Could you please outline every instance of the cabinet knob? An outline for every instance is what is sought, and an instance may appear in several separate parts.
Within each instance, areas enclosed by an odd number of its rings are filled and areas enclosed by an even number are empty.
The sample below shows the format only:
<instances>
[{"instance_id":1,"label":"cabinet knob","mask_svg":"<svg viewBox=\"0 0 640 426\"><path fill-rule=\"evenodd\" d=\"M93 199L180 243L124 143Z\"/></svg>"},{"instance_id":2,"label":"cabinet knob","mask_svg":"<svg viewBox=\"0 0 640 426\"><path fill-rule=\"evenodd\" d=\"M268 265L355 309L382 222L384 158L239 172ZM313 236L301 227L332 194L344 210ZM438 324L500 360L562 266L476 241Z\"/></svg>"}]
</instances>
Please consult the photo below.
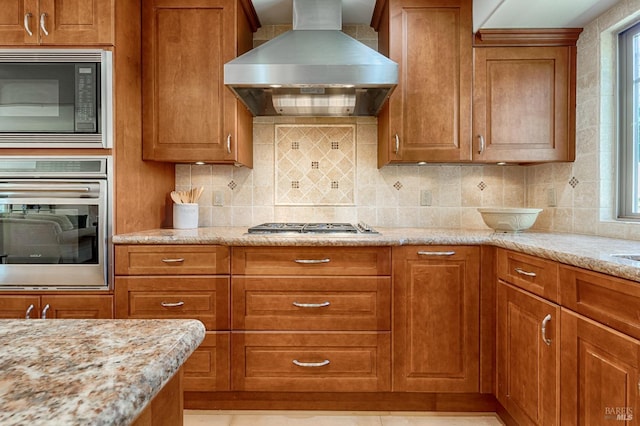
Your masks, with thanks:
<instances>
[{"instance_id":1,"label":"cabinet knob","mask_svg":"<svg viewBox=\"0 0 640 426\"><path fill-rule=\"evenodd\" d=\"M301 362L295 359L291 362L297 366L310 368L326 366L326 365L330 364L330 360L326 359L320 362Z\"/></svg>"},{"instance_id":2,"label":"cabinet knob","mask_svg":"<svg viewBox=\"0 0 640 426\"><path fill-rule=\"evenodd\" d=\"M47 313L50 308L50 306L48 303L43 309L41 314L41 318L44 319L48 318L47 317Z\"/></svg>"},{"instance_id":3,"label":"cabinet knob","mask_svg":"<svg viewBox=\"0 0 640 426\"><path fill-rule=\"evenodd\" d=\"M479 135L478 134L479 142L478 154L482 154L484 151L486 146L485 145L485 140L483 135Z\"/></svg>"},{"instance_id":4,"label":"cabinet knob","mask_svg":"<svg viewBox=\"0 0 640 426\"><path fill-rule=\"evenodd\" d=\"M161 302L161 306L164 307L170 308L173 307L180 307L184 305L184 303L183 301L180 301L176 302Z\"/></svg>"},{"instance_id":5,"label":"cabinet knob","mask_svg":"<svg viewBox=\"0 0 640 426\"><path fill-rule=\"evenodd\" d=\"M29 12L24 15L24 28L27 33L29 36L33 36L33 33L30 28L30 20L33 15Z\"/></svg>"},{"instance_id":6,"label":"cabinet knob","mask_svg":"<svg viewBox=\"0 0 640 426\"><path fill-rule=\"evenodd\" d=\"M302 303L294 301L292 304L297 307L306 308L315 308L326 307L330 306L330 302L326 301L321 303Z\"/></svg>"},{"instance_id":7,"label":"cabinet knob","mask_svg":"<svg viewBox=\"0 0 640 426\"><path fill-rule=\"evenodd\" d=\"M551 345L552 341L551 339L547 338L546 333L546 328L548 324L551 320L552 319L551 314L547 314L549 315L546 315L541 324L541 332L542 338L545 344L549 346Z\"/></svg>"},{"instance_id":8,"label":"cabinet knob","mask_svg":"<svg viewBox=\"0 0 640 426\"><path fill-rule=\"evenodd\" d=\"M28 319L30 319L30 315L34 308L34 306L32 303L26 310L25 318Z\"/></svg>"},{"instance_id":9,"label":"cabinet knob","mask_svg":"<svg viewBox=\"0 0 640 426\"><path fill-rule=\"evenodd\" d=\"M532 272L526 271L520 268L514 268L515 272L521 275L527 276L530 277L535 277L538 275L534 272Z\"/></svg>"},{"instance_id":10,"label":"cabinet knob","mask_svg":"<svg viewBox=\"0 0 640 426\"><path fill-rule=\"evenodd\" d=\"M47 13L42 13L40 16L40 27L45 36L48 36L49 34L49 33L46 28L46 17L48 16Z\"/></svg>"},{"instance_id":11,"label":"cabinet knob","mask_svg":"<svg viewBox=\"0 0 640 426\"><path fill-rule=\"evenodd\" d=\"M330 262L330 258L326 258L322 259L295 259L294 262L301 264L317 264L328 263Z\"/></svg>"}]
</instances>

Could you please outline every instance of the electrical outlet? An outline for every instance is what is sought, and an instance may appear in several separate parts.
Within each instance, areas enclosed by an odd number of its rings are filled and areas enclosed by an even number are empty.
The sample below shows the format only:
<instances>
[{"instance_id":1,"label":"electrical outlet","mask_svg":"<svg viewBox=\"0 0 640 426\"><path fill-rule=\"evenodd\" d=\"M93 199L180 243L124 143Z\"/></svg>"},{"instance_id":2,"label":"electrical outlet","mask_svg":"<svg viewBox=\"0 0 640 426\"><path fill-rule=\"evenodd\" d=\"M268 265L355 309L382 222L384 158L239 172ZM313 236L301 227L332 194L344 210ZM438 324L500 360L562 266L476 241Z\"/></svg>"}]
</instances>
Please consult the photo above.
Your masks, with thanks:
<instances>
[{"instance_id":1,"label":"electrical outlet","mask_svg":"<svg viewBox=\"0 0 640 426\"><path fill-rule=\"evenodd\" d=\"M556 207L557 205L556 192L554 188L549 188L547 191L547 205L550 207Z\"/></svg>"},{"instance_id":2,"label":"electrical outlet","mask_svg":"<svg viewBox=\"0 0 640 426\"><path fill-rule=\"evenodd\" d=\"M214 191L213 194L213 205L216 206L223 206L224 204L224 195L222 191Z\"/></svg>"},{"instance_id":3,"label":"electrical outlet","mask_svg":"<svg viewBox=\"0 0 640 426\"><path fill-rule=\"evenodd\" d=\"M430 190L421 190L420 193L420 205L423 206L431 206L432 204L432 194Z\"/></svg>"}]
</instances>

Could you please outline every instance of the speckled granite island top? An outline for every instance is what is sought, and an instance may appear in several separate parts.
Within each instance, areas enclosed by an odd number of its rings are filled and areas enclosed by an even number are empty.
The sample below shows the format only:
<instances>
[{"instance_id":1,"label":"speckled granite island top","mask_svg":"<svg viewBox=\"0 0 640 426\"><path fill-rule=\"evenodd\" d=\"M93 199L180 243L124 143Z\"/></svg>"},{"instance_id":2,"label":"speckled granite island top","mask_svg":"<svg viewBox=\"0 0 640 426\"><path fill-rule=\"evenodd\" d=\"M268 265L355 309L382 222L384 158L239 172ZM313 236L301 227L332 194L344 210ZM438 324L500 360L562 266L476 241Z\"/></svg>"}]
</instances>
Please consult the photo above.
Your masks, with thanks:
<instances>
[{"instance_id":1,"label":"speckled granite island top","mask_svg":"<svg viewBox=\"0 0 640 426\"><path fill-rule=\"evenodd\" d=\"M203 340L205 333L204 324L195 320L90 320L49 319L45 320L0 320L0 425L127 425L134 421L143 409L177 371L188 357Z\"/></svg>"},{"instance_id":2,"label":"speckled granite island top","mask_svg":"<svg viewBox=\"0 0 640 426\"><path fill-rule=\"evenodd\" d=\"M491 231L455 229L400 228L375 228L380 234L247 234L247 228L235 227L209 227L190 230L158 229L113 236L114 244L217 244L231 246L387 246L410 245L490 245L510 249L603 273L640 282L640 262L613 256L613 254L640 254L640 242L636 241L570 234L533 232L529 231L518 234L495 233Z\"/></svg>"}]
</instances>

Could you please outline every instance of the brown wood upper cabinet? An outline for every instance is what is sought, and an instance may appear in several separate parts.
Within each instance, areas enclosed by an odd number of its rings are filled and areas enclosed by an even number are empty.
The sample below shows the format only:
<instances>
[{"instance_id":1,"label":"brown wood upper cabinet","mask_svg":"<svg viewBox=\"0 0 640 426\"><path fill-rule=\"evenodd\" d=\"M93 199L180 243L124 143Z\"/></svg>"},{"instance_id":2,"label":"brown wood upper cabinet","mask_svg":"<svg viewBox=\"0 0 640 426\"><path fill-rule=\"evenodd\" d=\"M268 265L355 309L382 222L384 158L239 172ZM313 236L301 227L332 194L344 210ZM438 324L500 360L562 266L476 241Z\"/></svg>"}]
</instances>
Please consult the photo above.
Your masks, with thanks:
<instances>
[{"instance_id":1,"label":"brown wood upper cabinet","mask_svg":"<svg viewBox=\"0 0 640 426\"><path fill-rule=\"evenodd\" d=\"M390 163L441 162L458 162L471 160L472 38L471 0L377 0L371 25L379 32L378 50L399 64L399 84L378 117L378 168Z\"/></svg>"},{"instance_id":2,"label":"brown wood upper cabinet","mask_svg":"<svg viewBox=\"0 0 640 426\"><path fill-rule=\"evenodd\" d=\"M239 164L252 168L252 115L224 85L223 64L252 48L252 34L260 25L250 0L142 0L143 128L143 159L148 160L174 162L205 162Z\"/></svg>"},{"instance_id":3,"label":"brown wood upper cabinet","mask_svg":"<svg viewBox=\"0 0 640 426\"><path fill-rule=\"evenodd\" d=\"M0 12L0 45L112 45L114 41L114 0L4 0Z\"/></svg>"},{"instance_id":4,"label":"brown wood upper cabinet","mask_svg":"<svg viewBox=\"0 0 640 426\"><path fill-rule=\"evenodd\" d=\"M551 30L480 30L476 35L474 49L473 102L473 162L513 162L517 163L571 161L575 160L575 118L576 42L581 30L577 29Z\"/></svg>"}]
</instances>

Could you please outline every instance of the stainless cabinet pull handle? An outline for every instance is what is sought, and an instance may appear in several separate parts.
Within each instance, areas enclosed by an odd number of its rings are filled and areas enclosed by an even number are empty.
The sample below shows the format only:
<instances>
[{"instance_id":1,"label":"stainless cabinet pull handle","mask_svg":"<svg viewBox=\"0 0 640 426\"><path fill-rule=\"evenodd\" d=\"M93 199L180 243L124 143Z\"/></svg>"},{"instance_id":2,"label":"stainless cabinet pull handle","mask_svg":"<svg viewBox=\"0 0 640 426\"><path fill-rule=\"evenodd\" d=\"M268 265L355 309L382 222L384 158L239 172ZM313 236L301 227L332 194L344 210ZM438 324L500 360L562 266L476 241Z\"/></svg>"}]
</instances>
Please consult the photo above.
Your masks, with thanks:
<instances>
[{"instance_id":1,"label":"stainless cabinet pull handle","mask_svg":"<svg viewBox=\"0 0 640 426\"><path fill-rule=\"evenodd\" d=\"M41 314L41 318L44 319L48 318L47 317L47 311L49 310L50 306L48 303L43 309Z\"/></svg>"},{"instance_id":2,"label":"stainless cabinet pull handle","mask_svg":"<svg viewBox=\"0 0 640 426\"><path fill-rule=\"evenodd\" d=\"M485 148L485 140L483 135L478 135L479 141L479 145L478 154L482 154L484 152Z\"/></svg>"},{"instance_id":3,"label":"stainless cabinet pull handle","mask_svg":"<svg viewBox=\"0 0 640 426\"><path fill-rule=\"evenodd\" d=\"M40 26L46 37L47 35L48 37L49 33L46 28L46 25L45 18L48 16L47 13L42 13L40 16Z\"/></svg>"},{"instance_id":4,"label":"stainless cabinet pull handle","mask_svg":"<svg viewBox=\"0 0 640 426\"><path fill-rule=\"evenodd\" d=\"M331 259L327 258L323 258L325 259L295 259L294 262L301 264L314 264L329 263Z\"/></svg>"},{"instance_id":5,"label":"stainless cabinet pull handle","mask_svg":"<svg viewBox=\"0 0 640 426\"><path fill-rule=\"evenodd\" d=\"M33 15L29 12L24 15L24 28L27 33L29 36L33 36L33 34L31 30L30 29L30 19Z\"/></svg>"},{"instance_id":6,"label":"stainless cabinet pull handle","mask_svg":"<svg viewBox=\"0 0 640 426\"><path fill-rule=\"evenodd\" d=\"M530 277L535 277L538 275L534 272L530 272L523 270L520 268L515 268L515 272L516 272L519 274L524 275Z\"/></svg>"},{"instance_id":7,"label":"stainless cabinet pull handle","mask_svg":"<svg viewBox=\"0 0 640 426\"><path fill-rule=\"evenodd\" d=\"M302 367L321 367L330 364L330 361L327 359L321 362L301 362L295 359L291 362L296 365Z\"/></svg>"},{"instance_id":8,"label":"stainless cabinet pull handle","mask_svg":"<svg viewBox=\"0 0 640 426\"><path fill-rule=\"evenodd\" d=\"M228 134L226 141L226 145L227 153L230 154L231 154L231 134Z\"/></svg>"},{"instance_id":9,"label":"stainless cabinet pull handle","mask_svg":"<svg viewBox=\"0 0 640 426\"><path fill-rule=\"evenodd\" d=\"M182 301L178 301L180 302L161 302L161 306L166 307L179 307L184 305L184 302Z\"/></svg>"},{"instance_id":10,"label":"stainless cabinet pull handle","mask_svg":"<svg viewBox=\"0 0 640 426\"><path fill-rule=\"evenodd\" d=\"M32 304L27 308L25 317L26 319L30 319L30 315L34 308L34 305Z\"/></svg>"},{"instance_id":11,"label":"stainless cabinet pull handle","mask_svg":"<svg viewBox=\"0 0 640 426\"><path fill-rule=\"evenodd\" d=\"M297 307L306 308L317 308L330 306L330 302L326 301L321 303L302 303L294 301L292 304Z\"/></svg>"},{"instance_id":12,"label":"stainless cabinet pull handle","mask_svg":"<svg viewBox=\"0 0 640 426\"><path fill-rule=\"evenodd\" d=\"M549 322L552 319L551 314L547 314L549 315L546 315L541 324L541 333L544 343L550 346L552 342L552 340L547 338L546 335L546 327Z\"/></svg>"},{"instance_id":13,"label":"stainless cabinet pull handle","mask_svg":"<svg viewBox=\"0 0 640 426\"><path fill-rule=\"evenodd\" d=\"M394 137L395 137L395 148L394 153L397 154L398 154L399 151L400 141L399 135L396 133Z\"/></svg>"},{"instance_id":14,"label":"stainless cabinet pull handle","mask_svg":"<svg viewBox=\"0 0 640 426\"><path fill-rule=\"evenodd\" d=\"M454 251L418 251L417 254L423 256L451 256L456 254L456 252Z\"/></svg>"},{"instance_id":15,"label":"stainless cabinet pull handle","mask_svg":"<svg viewBox=\"0 0 640 426\"><path fill-rule=\"evenodd\" d=\"M166 258L161 260L163 261L161 262L168 263L179 263L184 262L185 259L183 258Z\"/></svg>"}]
</instances>

